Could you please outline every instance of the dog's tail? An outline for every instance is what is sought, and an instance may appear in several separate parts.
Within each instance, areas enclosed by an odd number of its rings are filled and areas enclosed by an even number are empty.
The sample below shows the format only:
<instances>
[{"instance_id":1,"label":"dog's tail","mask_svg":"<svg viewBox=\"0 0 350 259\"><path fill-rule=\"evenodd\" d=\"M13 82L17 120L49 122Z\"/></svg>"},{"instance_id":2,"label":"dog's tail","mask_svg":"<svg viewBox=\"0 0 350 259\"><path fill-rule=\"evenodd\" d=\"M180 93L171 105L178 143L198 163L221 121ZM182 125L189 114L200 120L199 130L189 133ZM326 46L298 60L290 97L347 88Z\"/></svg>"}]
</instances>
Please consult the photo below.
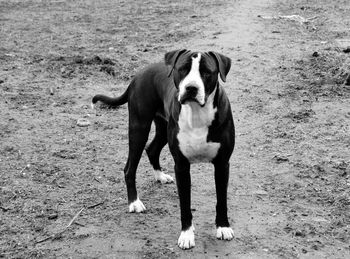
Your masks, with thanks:
<instances>
[{"instance_id":1,"label":"dog's tail","mask_svg":"<svg viewBox=\"0 0 350 259\"><path fill-rule=\"evenodd\" d=\"M99 101L112 107L116 107L125 104L127 101L128 103L128 98L129 86L127 89L121 96L117 97L114 98L103 95L95 95L92 99L91 107L94 109L94 105Z\"/></svg>"}]
</instances>

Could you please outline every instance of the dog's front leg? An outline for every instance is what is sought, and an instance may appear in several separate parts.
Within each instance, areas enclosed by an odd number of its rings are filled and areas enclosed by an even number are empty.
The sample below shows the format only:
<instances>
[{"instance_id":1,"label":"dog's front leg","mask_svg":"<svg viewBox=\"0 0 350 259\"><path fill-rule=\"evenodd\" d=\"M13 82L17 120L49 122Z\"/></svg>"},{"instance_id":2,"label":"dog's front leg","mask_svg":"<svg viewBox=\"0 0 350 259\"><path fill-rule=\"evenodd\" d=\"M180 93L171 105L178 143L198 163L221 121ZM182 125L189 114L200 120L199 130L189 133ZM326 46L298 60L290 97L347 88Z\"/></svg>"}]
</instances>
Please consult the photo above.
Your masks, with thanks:
<instances>
[{"instance_id":1,"label":"dog's front leg","mask_svg":"<svg viewBox=\"0 0 350 259\"><path fill-rule=\"evenodd\" d=\"M218 239L229 240L233 239L234 233L228 221L227 210L227 192L229 176L229 163L218 162L214 163L215 173L215 180L217 200L216 211L216 217L217 237Z\"/></svg>"},{"instance_id":2,"label":"dog's front leg","mask_svg":"<svg viewBox=\"0 0 350 259\"><path fill-rule=\"evenodd\" d=\"M180 236L178 240L178 246L182 249L189 249L195 246L194 235L194 228L192 224L191 201L191 186L190 167L190 163L183 157L176 160L175 163L175 169L176 181L180 202L181 218L182 230Z\"/></svg>"}]
</instances>

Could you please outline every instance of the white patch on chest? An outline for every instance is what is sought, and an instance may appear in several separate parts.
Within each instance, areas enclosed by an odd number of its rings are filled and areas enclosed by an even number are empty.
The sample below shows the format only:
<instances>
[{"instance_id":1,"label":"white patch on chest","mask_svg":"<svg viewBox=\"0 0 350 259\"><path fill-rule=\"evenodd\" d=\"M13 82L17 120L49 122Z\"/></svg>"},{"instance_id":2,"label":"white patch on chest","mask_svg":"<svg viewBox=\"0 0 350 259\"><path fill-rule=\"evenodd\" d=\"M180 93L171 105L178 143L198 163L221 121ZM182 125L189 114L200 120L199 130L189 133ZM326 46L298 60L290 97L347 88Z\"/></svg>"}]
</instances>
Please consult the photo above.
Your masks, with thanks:
<instances>
[{"instance_id":1,"label":"white patch on chest","mask_svg":"<svg viewBox=\"0 0 350 259\"><path fill-rule=\"evenodd\" d=\"M220 143L211 142L207 142L208 129L215 117L215 114L218 109L213 107L213 100L215 95L216 89L215 89L208 99L204 107L199 106L196 102L190 102L182 105L178 123L179 127L179 132L177 136L179 143L179 147L184 156L188 159L190 163L210 162L215 158L220 147Z\"/></svg>"}]
</instances>

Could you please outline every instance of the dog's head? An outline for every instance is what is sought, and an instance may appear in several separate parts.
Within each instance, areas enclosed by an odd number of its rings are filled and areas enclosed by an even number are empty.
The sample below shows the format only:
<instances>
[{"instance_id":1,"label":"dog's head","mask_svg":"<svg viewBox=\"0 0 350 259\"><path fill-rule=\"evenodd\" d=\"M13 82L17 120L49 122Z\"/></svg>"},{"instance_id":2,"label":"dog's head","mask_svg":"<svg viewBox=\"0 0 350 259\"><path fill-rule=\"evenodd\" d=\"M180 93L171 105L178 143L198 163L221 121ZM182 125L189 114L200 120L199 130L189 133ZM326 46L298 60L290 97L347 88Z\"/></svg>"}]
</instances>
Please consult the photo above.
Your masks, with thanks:
<instances>
[{"instance_id":1,"label":"dog's head","mask_svg":"<svg viewBox=\"0 0 350 259\"><path fill-rule=\"evenodd\" d=\"M218 83L218 73L224 83L231 66L231 62L230 58L215 52L194 52L184 49L169 52L165 54L165 62L169 69L169 77L173 75L174 82L179 91L178 100L181 104L188 102L197 102L201 107L205 105L208 97L215 89Z\"/></svg>"}]
</instances>

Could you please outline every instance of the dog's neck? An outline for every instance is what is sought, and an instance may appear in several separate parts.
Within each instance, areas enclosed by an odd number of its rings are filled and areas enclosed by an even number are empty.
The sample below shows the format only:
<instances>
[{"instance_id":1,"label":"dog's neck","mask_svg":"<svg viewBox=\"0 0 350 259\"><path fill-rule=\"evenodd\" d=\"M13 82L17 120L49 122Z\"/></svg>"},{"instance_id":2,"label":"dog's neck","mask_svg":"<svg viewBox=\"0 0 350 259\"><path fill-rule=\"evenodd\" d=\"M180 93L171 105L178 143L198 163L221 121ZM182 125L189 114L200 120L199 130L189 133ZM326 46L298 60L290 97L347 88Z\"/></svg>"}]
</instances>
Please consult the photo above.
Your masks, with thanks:
<instances>
[{"instance_id":1,"label":"dog's neck","mask_svg":"<svg viewBox=\"0 0 350 259\"><path fill-rule=\"evenodd\" d=\"M181 123L180 127L184 126L189 129L201 128L206 127L206 128L210 126L215 117L215 113L217 112L217 108L214 108L214 98L217 90L216 86L214 90L209 96L204 106L200 106L197 102L189 102L181 105L181 110L179 120L179 124Z\"/></svg>"}]
</instances>

